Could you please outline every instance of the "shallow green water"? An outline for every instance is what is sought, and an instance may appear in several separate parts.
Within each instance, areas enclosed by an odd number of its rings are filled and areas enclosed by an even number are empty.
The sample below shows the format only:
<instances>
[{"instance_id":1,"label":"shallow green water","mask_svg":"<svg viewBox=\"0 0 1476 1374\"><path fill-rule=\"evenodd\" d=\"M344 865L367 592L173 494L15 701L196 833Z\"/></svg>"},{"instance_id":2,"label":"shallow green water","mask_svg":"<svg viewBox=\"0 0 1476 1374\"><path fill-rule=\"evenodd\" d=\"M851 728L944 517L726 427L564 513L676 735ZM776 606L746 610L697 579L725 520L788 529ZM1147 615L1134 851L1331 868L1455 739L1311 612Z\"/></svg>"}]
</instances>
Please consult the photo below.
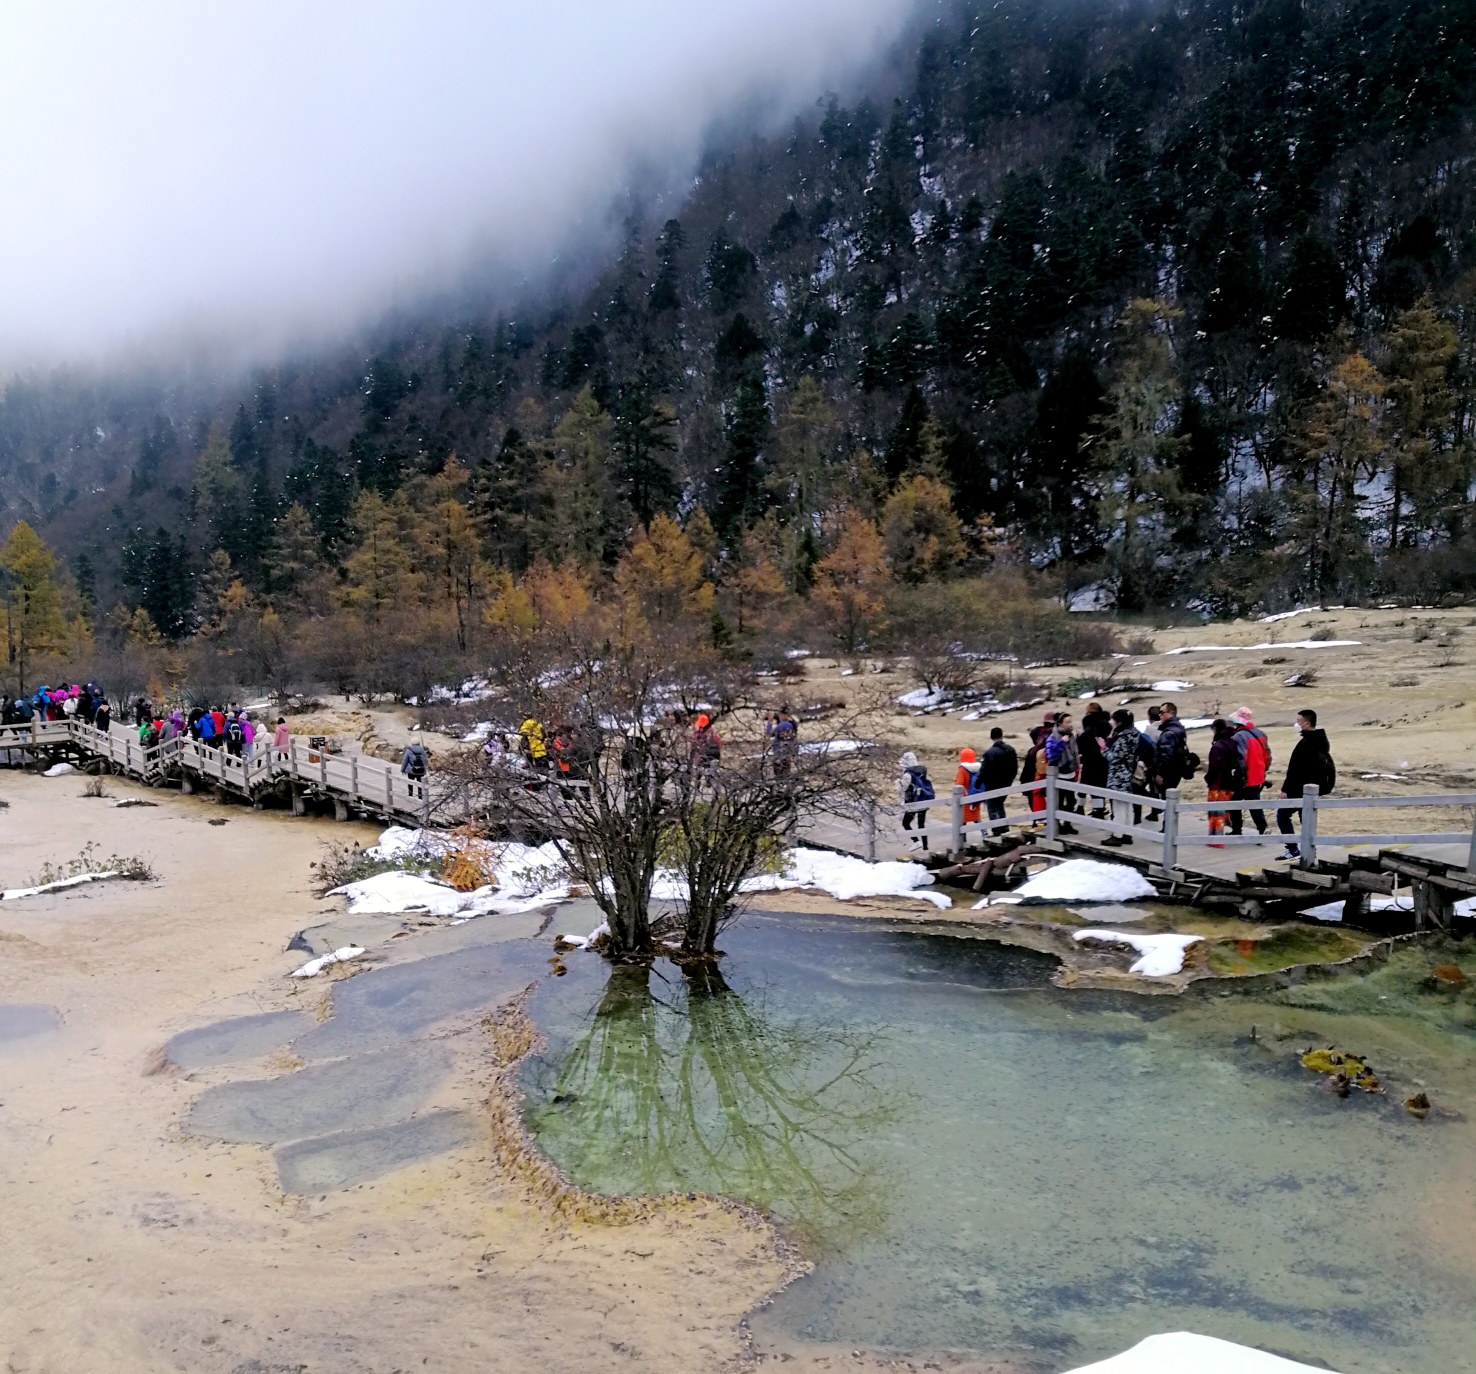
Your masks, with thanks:
<instances>
[{"instance_id":1,"label":"shallow green water","mask_svg":"<svg viewBox=\"0 0 1476 1374\"><path fill-rule=\"evenodd\" d=\"M755 1319L761 1326L803 1339L906 1351L953 1349L1022 1353L1061 1370L1115 1352L1154 1331L1188 1328L1353 1371L1476 1370L1476 1236L1461 1244L1476 1151L1464 1118L1468 1035L1449 1000L1412 1019L1372 983L1297 989L1275 1005L1070 993L1049 987L1050 959L983 941L915 934L837 918L752 915L725 936L724 988L693 988L667 963L648 976L572 955L567 978L543 981L533 1009L549 1047L523 1069L530 1121L544 1149L585 1186L611 1192L710 1190L764 1204L800 1231L818 1266ZM1334 1098L1293 1054L1315 1032L1369 1052L1394 1089L1388 1097ZM1448 1114L1417 1123L1400 1108L1399 1072L1445 1074L1430 1090ZM1379 975L1404 1000L1423 995L1415 971Z\"/></svg>"}]
</instances>

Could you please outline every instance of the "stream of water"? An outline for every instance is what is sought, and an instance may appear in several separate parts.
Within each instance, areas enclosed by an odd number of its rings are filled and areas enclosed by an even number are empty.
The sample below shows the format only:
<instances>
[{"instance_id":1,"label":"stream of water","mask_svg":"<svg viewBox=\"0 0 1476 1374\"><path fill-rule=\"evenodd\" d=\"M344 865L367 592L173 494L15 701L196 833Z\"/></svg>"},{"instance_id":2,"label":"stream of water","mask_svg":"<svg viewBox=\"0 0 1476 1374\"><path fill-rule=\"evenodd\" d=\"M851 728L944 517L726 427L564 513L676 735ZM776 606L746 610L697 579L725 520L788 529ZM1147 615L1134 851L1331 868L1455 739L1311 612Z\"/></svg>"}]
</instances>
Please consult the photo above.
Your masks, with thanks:
<instances>
[{"instance_id":1,"label":"stream of water","mask_svg":"<svg viewBox=\"0 0 1476 1374\"><path fill-rule=\"evenodd\" d=\"M1154 1332L1190 1328L1354 1374L1364 1371L1476 1370L1476 1142L1470 1125L1471 995L1432 1002L1413 966L1285 994L1271 1002L1070 992L1050 986L1051 958L984 940L910 932L842 918L752 914L725 935L721 980L690 982L674 966L615 971L594 956L570 955L568 977L542 980L532 1011L548 1043L522 1070L529 1120L543 1148L584 1186L611 1193L708 1190L766 1206L799 1235L817 1266L754 1320L791 1338L909 1352L951 1349L1018 1355L1060 1370L1111 1354ZM1371 1055L1391 1091L1339 1100L1294 1052L1308 1042L1333 1039ZM1418 1122L1400 1104L1414 1081L1428 1084L1438 1112Z\"/></svg>"}]
</instances>

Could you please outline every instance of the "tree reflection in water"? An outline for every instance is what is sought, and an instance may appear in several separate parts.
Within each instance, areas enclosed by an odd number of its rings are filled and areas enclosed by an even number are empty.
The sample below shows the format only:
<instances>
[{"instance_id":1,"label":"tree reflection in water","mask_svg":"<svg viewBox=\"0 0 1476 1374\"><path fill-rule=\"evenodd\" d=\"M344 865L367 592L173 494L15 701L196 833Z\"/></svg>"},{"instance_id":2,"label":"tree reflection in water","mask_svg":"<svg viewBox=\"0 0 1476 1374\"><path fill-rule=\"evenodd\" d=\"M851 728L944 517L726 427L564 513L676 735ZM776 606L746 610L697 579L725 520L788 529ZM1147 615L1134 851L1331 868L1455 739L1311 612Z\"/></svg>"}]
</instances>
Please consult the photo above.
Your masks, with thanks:
<instances>
[{"instance_id":1,"label":"tree reflection in water","mask_svg":"<svg viewBox=\"0 0 1476 1374\"><path fill-rule=\"evenodd\" d=\"M605 1192L634 1193L698 1190L730 1196L764 1207L795 1228L819 1251L834 1251L880 1231L885 1221L885 1180L857 1151L864 1137L891 1122L904 1104L879 1059L879 1035L831 1027L817 1029L769 1014L761 997L741 997L711 965L689 968L678 982L645 967L613 966L591 1022L555 1066L556 1079L530 1085L530 1123L544 1149L581 1184Z\"/></svg>"}]
</instances>

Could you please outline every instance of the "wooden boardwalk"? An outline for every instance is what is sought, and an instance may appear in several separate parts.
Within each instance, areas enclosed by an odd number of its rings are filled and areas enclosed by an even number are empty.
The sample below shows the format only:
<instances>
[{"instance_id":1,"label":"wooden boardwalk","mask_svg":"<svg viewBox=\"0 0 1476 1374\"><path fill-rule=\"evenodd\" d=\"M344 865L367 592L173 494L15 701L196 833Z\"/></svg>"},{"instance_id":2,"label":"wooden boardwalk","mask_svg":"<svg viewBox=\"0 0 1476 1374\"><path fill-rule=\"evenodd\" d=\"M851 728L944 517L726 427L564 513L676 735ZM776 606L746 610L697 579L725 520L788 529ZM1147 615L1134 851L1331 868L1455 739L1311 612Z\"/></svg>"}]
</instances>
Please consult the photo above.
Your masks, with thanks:
<instances>
[{"instance_id":1,"label":"wooden boardwalk","mask_svg":"<svg viewBox=\"0 0 1476 1374\"><path fill-rule=\"evenodd\" d=\"M410 780L392 762L355 754L335 754L294 739L285 750L261 745L250 759L207 746L185 735L146 749L121 725L105 733L79 721L52 721L0 728L0 759L52 764L66 760L86 771L108 771L127 775L152 786L178 784L185 793L209 790L238 797L259 805L268 797L280 798L297 814L304 814L310 803L331 804L337 819L346 820L355 814L416 825L428 822L432 807L432 780Z\"/></svg>"},{"instance_id":2,"label":"wooden boardwalk","mask_svg":"<svg viewBox=\"0 0 1476 1374\"><path fill-rule=\"evenodd\" d=\"M956 860L1001 853L1025 840L1047 853L1089 855L1140 869L1165 897L1225 909L1253 919L1341 900L1345 918L1382 927L1411 917L1370 911L1370 898L1409 884L1414 890L1413 929L1429 924L1451 926L1455 901L1476 894L1476 822L1470 831L1375 834L1318 831L1324 819L1362 808L1441 808L1476 806L1476 794L1445 794L1418 797L1322 798L1313 787L1302 800L1265 799L1255 808L1268 813L1269 831L1261 837L1250 824L1243 836L1211 835L1196 823L1200 815L1252 806L1182 801L1175 791L1158 800L1072 783L1059 784L1050 769L1045 780L966 797L959 787L931 802L868 809L853 818L828 818L802 827L800 839L867 858L924 858L915 821L911 831L901 828L906 813L927 813L928 857L947 855ZM1129 825L1132 845L1107 845L1105 840L1124 831L1120 824L1059 806L1058 792L1074 792L1077 807L1118 805L1163 810L1161 823ZM993 797L1006 802L1005 821L965 821L965 809ZM1277 810L1296 812L1299 833L1284 837L1274 824ZM1044 810L1029 811L1025 793L1043 793ZM1297 843L1302 857L1290 861L1279 858L1286 844ZM1001 824L1008 830L1002 837L992 833Z\"/></svg>"}]
</instances>

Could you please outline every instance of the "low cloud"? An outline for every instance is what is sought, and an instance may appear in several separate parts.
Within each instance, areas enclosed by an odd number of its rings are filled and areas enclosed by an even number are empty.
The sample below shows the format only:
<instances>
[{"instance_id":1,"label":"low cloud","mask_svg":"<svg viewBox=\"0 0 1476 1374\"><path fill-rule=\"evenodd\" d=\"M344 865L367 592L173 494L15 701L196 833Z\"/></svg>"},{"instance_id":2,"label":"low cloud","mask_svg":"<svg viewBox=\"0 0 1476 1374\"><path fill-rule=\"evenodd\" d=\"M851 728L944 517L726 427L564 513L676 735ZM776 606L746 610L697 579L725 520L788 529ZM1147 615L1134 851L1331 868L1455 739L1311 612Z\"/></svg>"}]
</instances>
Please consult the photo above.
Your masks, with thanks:
<instances>
[{"instance_id":1,"label":"low cloud","mask_svg":"<svg viewBox=\"0 0 1476 1374\"><path fill-rule=\"evenodd\" d=\"M44 5L11 7L0 25L0 177L7 191L0 223L0 367L104 355L169 337L260 348L333 335L479 271L512 281L544 271L579 222L597 223L640 167L670 185L691 172L711 124L743 110L774 129L856 71L909 20L914 0L629 0L618 3L479 4L464 0L419 5L368 3L213 5Z\"/></svg>"}]
</instances>

